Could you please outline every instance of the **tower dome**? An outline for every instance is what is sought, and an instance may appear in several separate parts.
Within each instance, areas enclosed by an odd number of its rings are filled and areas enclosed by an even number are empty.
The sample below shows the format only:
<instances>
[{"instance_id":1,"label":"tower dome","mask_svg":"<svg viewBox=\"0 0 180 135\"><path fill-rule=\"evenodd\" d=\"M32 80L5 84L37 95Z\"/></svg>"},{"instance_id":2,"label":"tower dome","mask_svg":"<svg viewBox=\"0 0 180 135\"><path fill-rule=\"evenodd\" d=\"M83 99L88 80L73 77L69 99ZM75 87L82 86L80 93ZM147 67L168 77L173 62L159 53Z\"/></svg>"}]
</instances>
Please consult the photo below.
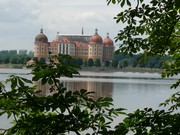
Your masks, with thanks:
<instances>
[{"instance_id":1,"label":"tower dome","mask_svg":"<svg viewBox=\"0 0 180 135\"><path fill-rule=\"evenodd\" d=\"M106 46L113 46L114 44L112 40L112 39L109 38L109 33L107 33L107 37L103 40L103 44Z\"/></svg>"},{"instance_id":2,"label":"tower dome","mask_svg":"<svg viewBox=\"0 0 180 135\"><path fill-rule=\"evenodd\" d=\"M48 39L46 35L44 34L43 33L43 29L41 29L40 31L40 35L39 33L35 38L35 42L41 42L45 43L48 42Z\"/></svg>"},{"instance_id":3,"label":"tower dome","mask_svg":"<svg viewBox=\"0 0 180 135\"><path fill-rule=\"evenodd\" d=\"M90 44L102 44L102 40L101 36L98 35L98 30L96 28L95 33L94 35L90 37Z\"/></svg>"}]
</instances>

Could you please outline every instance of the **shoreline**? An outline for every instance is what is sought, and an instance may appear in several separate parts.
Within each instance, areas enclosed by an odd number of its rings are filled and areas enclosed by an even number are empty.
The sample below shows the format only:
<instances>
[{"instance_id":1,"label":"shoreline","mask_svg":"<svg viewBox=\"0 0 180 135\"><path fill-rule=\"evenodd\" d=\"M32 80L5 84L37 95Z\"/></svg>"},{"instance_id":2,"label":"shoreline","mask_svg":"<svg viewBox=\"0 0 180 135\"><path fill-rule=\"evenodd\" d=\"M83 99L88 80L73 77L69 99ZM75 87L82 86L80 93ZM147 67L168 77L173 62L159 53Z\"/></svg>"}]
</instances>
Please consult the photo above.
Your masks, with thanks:
<instances>
[{"instance_id":1,"label":"shoreline","mask_svg":"<svg viewBox=\"0 0 180 135\"><path fill-rule=\"evenodd\" d=\"M89 68L90 67L86 68L82 67L83 68L77 71L84 71L99 72L109 72L107 73L112 72L132 72L147 73L158 73L160 74L164 71L160 69L156 69L144 68L135 68L129 67L120 69L116 68L118 69L112 68L93 68L95 67Z\"/></svg>"},{"instance_id":2,"label":"shoreline","mask_svg":"<svg viewBox=\"0 0 180 135\"><path fill-rule=\"evenodd\" d=\"M0 70L2 68L12 69L10 68L20 69L24 69L22 68L26 66L22 64L1 64L0 66Z\"/></svg>"},{"instance_id":3,"label":"shoreline","mask_svg":"<svg viewBox=\"0 0 180 135\"><path fill-rule=\"evenodd\" d=\"M117 68L109 68L93 67L81 67L81 69L77 69L77 71L82 71L97 72L109 72L107 73L112 72L132 72L147 73L145 72L150 73L160 73L160 74L164 71L160 69L141 68L137 67L134 68L132 67L121 68L123 69ZM12 65L0 65L0 69L29 69L24 65L16 64L14 65L10 64Z\"/></svg>"}]
</instances>

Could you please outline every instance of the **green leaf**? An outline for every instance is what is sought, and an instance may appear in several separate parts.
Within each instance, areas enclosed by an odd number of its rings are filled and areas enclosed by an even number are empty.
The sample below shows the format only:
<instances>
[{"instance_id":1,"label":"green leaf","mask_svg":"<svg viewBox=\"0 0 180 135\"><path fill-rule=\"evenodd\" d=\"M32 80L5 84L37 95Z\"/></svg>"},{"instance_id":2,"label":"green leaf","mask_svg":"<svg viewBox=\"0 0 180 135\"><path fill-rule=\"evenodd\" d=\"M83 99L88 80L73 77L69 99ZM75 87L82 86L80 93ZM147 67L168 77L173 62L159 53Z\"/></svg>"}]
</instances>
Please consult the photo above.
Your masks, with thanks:
<instances>
[{"instance_id":1,"label":"green leaf","mask_svg":"<svg viewBox=\"0 0 180 135\"><path fill-rule=\"evenodd\" d=\"M65 97L66 99L72 96L72 91L68 91L65 95Z\"/></svg>"},{"instance_id":2,"label":"green leaf","mask_svg":"<svg viewBox=\"0 0 180 135\"><path fill-rule=\"evenodd\" d=\"M41 81L42 83L42 85L47 83L47 78L45 77L43 77Z\"/></svg>"},{"instance_id":3,"label":"green leaf","mask_svg":"<svg viewBox=\"0 0 180 135\"><path fill-rule=\"evenodd\" d=\"M54 83L52 78L49 78L48 80L48 84L51 85Z\"/></svg>"},{"instance_id":4,"label":"green leaf","mask_svg":"<svg viewBox=\"0 0 180 135\"><path fill-rule=\"evenodd\" d=\"M128 6L131 6L131 4L129 0L126 1Z\"/></svg>"},{"instance_id":5,"label":"green leaf","mask_svg":"<svg viewBox=\"0 0 180 135\"><path fill-rule=\"evenodd\" d=\"M125 0L122 0L121 4L120 4L122 8L125 4Z\"/></svg>"},{"instance_id":6,"label":"green leaf","mask_svg":"<svg viewBox=\"0 0 180 135\"><path fill-rule=\"evenodd\" d=\"M25 78L20 77L22 78L20 79L24 81L24 82L32 84L32 81Z\"/></svg>"},{"instance_id":7,"label":"green leaf","mask_svg":"<svg viewBox=\"0 0 180 135\"><path fill-rule=\"evenodd\" d=\"M19 78L18 79L18 80L20 87L24 87L25 85L23 81Z\"/></svg>"}]
</instances>

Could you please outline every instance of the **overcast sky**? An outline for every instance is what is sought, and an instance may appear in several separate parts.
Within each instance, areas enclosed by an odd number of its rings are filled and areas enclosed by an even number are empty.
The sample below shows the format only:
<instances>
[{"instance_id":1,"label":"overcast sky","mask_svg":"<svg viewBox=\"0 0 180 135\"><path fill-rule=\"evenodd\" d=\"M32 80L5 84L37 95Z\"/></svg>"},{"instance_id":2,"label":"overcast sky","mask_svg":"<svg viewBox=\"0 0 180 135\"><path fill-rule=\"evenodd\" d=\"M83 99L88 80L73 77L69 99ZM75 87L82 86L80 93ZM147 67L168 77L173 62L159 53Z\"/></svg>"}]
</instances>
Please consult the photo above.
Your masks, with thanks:
<instances>
[{"instance_id":1,"label":"overcast sky","mask_svg":"<svg viewBox=\"0 0 180 135\"><path fill-rule=\"evenodd\" d=\"M34 46L34 39L36 35L40 33L40 28L42 27L44 31L48 38L48 41L52 41L54 39L57 32L61 34L81 34L82 26L84 30L84 34L88 34L93 35L95 32L95 30L97 27L99 35L104 39L106 37L106 33L109 32L110 38L114 39L122 25L116 23L113 17L122 9L117 5L113 5L107 6L106 0L0 0L0 50L11 50L15 49L18 50L22 49L33 50Z\"/></svg>"}]
</instances>

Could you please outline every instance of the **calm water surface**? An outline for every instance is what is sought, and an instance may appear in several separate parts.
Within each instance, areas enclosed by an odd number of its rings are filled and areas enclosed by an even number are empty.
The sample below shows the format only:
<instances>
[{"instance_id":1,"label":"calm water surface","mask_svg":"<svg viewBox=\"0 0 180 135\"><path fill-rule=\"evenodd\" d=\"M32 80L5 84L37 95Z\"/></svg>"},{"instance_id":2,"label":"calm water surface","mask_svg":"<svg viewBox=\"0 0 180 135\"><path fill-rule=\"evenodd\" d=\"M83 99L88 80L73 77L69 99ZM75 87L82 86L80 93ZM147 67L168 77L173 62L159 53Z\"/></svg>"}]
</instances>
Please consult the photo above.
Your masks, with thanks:
<instances>
[{"instance_id":1,"label":"calm water surface","mask_svg":"<svg viewBox=\"0 0 180 135\"><path fill-rule=\"evenodd\" d=\"M73 79L64 77L61 80L67 88L69 90L75 90L86 89L89 91L95 91L97 95L94 95L94 99L100 96L106 96L111 97L113 98L113 102L115 107L121 107L126 108L128 112L133 111L139 108L151 107L155 109L158 109L159 103L163 102L166 99L172 94L177 91L173 90L170 90L170 86L175 82L178 77L178 76L174 78L168 79L161 79L161 78L160 74L156 73L142 73L120 72L114 72L110 73L110 72L106 73L100 72L85 72L81 71L79 75L75 76ZM0 81L4 81L6 79L12 74L16 74L27 78L31 78L31 76L26 74L32 72L28 69L0 69ZM0 117L0 128L7 128L9 125L5 116L4 117ZM48 95L48 92L44 93Z\"/></svg>"}]
</instances>

